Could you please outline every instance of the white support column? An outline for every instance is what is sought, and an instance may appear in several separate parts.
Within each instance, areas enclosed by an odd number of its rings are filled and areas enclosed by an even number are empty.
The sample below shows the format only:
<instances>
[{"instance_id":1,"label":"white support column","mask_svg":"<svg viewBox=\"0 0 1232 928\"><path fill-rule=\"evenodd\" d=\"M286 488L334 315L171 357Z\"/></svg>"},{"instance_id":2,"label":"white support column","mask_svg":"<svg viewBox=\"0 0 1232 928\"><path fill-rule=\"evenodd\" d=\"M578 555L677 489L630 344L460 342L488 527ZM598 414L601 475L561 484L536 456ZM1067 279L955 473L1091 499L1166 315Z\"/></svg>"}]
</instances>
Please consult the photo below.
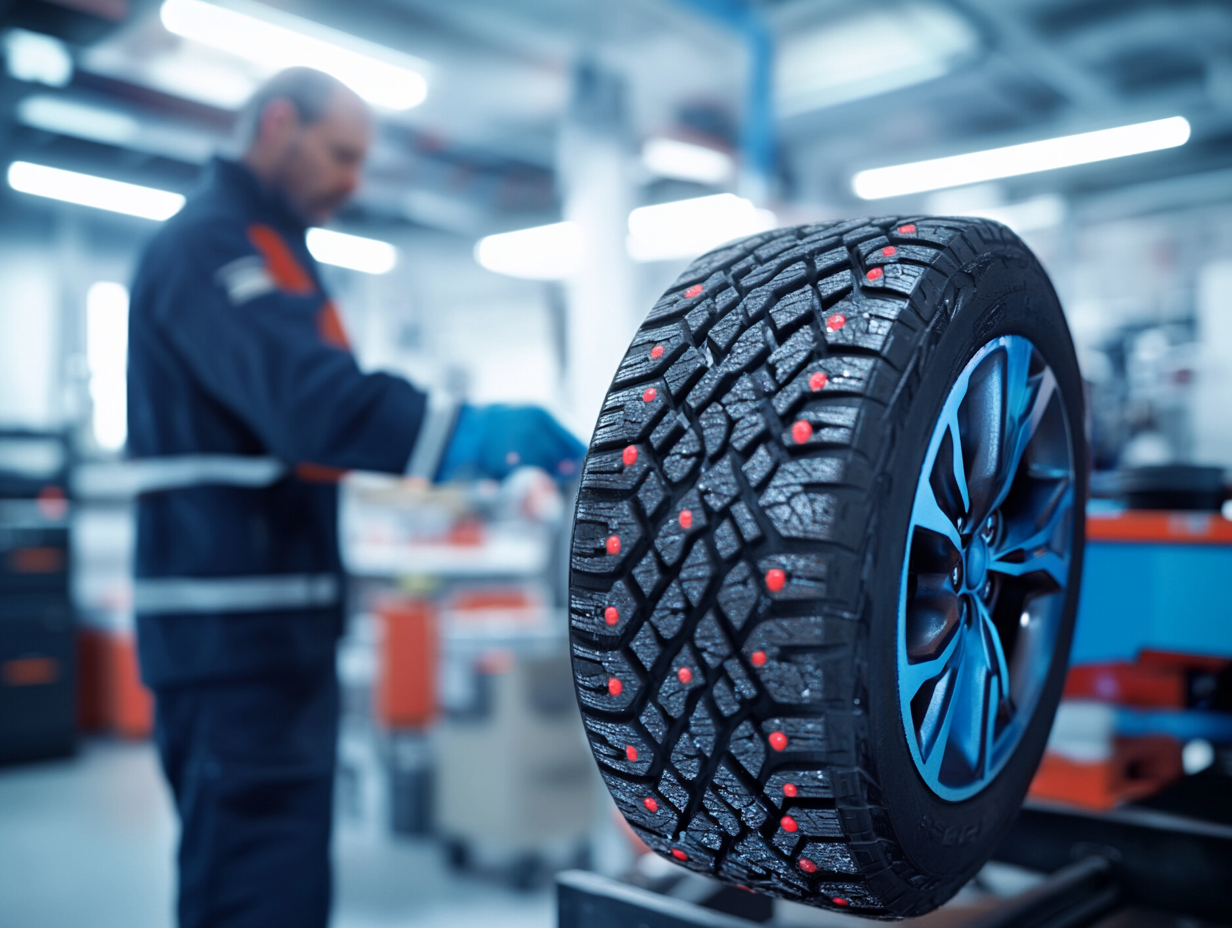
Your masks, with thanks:
<instances>
[{"instance_id":1,"label":"white support column","mask_svg":"<svg viewBox=\"0 0 1232 928\"><path fill-rule=\"evenodd\" d=\"M630 143L626 127L623 80L586 60L575 69L573 99L559 142L558 169L564 203L564 218L577 224L581 240L581 256L576 276L565 284L567 297L563 413L567 422L579 436L589 439L613 375L642 317L633 305L632 266L626 252L627 218L632 205Z\"/></svg>"},{"instance_id":2,"label":"white support column","mask_svg":"<svg viewBox=\"0 0 1232 928\"><path fill-rule=\"evenodd\" d=\"M1196 316L1199 353L1192 403L1192 422L1194 438L1194 463L1232 468L1232 345L1232 260L1221 260L1207 265L1199 271L1196 298Z\"/></svg>"}]
</instances>

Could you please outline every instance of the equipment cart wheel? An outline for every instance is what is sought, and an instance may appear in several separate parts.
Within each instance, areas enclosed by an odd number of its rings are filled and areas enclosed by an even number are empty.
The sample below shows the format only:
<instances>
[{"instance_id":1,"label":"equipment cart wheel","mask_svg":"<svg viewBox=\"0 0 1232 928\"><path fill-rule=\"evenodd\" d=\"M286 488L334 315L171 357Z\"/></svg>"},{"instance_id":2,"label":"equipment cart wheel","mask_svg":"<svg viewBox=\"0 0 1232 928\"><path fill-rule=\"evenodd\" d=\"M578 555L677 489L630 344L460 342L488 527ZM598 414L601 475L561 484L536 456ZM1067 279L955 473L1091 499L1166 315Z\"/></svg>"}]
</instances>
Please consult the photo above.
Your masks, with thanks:
<instances>
[{"instance_id":1,"label":"equipment cart wheel","mask_svg":"<svg viewBox=\"0 0 1232 928\"><path fill-rule=\"evenodd\" d=\"M1081 380L1066 322L1047 276L1026 246L1004 226L980 220L904 217L807 225L755 236L699 258L653 308L616 373L584 465L573 538L570 587L573 666L584 722L604 779L626 819L651 848L685 866L769 894L862 915L898 918L926 913L948 899L991 855L1015 816L1043 751L1064 679L1081 574L1087 470Z\"/></svg>"}]
</instances>

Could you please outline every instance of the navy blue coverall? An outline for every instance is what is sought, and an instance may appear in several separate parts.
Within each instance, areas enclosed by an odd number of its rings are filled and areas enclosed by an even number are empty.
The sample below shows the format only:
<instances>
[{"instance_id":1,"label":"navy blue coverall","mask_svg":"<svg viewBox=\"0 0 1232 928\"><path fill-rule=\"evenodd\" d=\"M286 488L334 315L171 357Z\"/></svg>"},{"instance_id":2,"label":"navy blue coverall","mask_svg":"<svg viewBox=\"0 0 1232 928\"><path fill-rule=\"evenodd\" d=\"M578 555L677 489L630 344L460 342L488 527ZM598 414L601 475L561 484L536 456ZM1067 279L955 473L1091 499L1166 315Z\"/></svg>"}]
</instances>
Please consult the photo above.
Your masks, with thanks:
<instances>
[{"instance_id":1,"label":"navy blue coverall","mask_svg":"<svg viewBox=\"0 0 1232 928\"><path fill-rule=\"evenodd\" d=\"M156 697L156 741L181 816L178 915L181 926L325 926L330 902L329 844L338 702L334 649L343 624L343 580L337 545L335 474L350 469L403 473L427 415L426 396L402 379L359 371L304 240L305 228L243 165L217 160L206 185L160 230L143 255L131 292L129 366L129 447L140 484L134 600L142 675Z\"/></svg>"}]
</instances>

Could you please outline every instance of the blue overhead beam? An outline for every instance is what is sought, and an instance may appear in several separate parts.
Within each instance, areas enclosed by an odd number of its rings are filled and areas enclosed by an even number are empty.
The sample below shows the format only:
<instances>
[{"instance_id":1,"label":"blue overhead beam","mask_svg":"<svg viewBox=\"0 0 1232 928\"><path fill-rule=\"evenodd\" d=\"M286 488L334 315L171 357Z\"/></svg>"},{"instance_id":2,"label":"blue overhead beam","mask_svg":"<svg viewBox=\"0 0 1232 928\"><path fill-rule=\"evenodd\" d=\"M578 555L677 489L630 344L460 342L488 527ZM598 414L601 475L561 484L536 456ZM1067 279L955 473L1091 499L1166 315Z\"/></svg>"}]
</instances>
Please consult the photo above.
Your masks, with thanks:
<instances>
[{"instance_id":1,"label":"blue overhead beam","mask_svg":"<svg viewBox=\"0 0 1232 928\"><path fill-rule=\"evenodd\" d=\"M771 33L752 0L677 0L681 5L736 32L744 41L749 51L750 59L740 134L740 153L742 170L752 175L762 194L768 191L775 167L775 143L772 81L773 45Z\"/></svg>"}]
</instances>

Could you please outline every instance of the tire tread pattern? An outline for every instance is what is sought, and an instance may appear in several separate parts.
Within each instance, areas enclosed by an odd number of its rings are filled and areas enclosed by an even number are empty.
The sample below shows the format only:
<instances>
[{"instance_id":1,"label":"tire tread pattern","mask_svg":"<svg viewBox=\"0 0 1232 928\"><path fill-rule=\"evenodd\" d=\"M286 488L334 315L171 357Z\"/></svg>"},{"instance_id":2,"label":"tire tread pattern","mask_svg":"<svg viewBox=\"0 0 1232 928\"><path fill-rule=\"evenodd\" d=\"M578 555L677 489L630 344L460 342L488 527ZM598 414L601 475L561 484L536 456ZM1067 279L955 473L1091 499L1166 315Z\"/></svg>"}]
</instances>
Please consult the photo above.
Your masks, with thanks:
<instances>
[{"instance_id":1,"label":"tire tread pattern","mask_svg":"<svg viewBox=\"0 0 1232 928\"><path fill-rule=\"evenodd\" d=\"M992 245L1017 241L996 223L906 216L808 225L765 233L707 254L693 263L652 309L615 375L584 466L572 550L570 621L575 679L585 726L605 782L630 825L651 848L697 870L774 895L874 917L895 917L928 910L936 887L899 853L878 796L862 705L861 585L867 566L875 479L886 451L885 412L927 364L928 352L954 309L954 276ZM764 579L771 569L787 574L783 587L772 593ZM791 434L795 422L808 421L812 434L801 444ZM776 751L767 740L774 731L787 735L786 749ZM810 376L825 374L825 388L812 390ZM632 464L621 457L630 446L638 453Z\"/></svg>"}]
</instances>

